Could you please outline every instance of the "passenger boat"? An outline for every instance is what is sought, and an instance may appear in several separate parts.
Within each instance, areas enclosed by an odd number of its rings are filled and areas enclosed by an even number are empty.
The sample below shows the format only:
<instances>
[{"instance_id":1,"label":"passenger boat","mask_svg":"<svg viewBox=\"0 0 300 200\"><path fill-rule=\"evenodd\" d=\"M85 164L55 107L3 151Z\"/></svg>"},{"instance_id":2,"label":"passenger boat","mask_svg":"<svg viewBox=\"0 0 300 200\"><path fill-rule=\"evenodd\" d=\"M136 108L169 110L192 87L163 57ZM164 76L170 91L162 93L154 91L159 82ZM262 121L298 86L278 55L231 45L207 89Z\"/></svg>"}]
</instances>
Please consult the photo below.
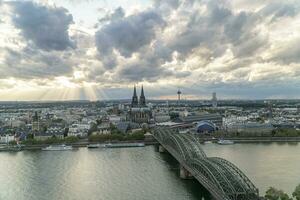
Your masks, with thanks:
<instances>
[{"instance_id":1,"label":"passenger boat","mask_svg":"<svg viewBox=\"0 0 300 200\"><path fill-rule=\"evenodd\" d=\"M104 147L109 148L118 148L133 147L143 147L146 145L143 143L107 143L109 144L105 144Z\"/></svg>"},{"instance_id":2,"label":"passenger boat","mask_svg":"<svg viewBox=\"0 0 300 200\"><path fill-rule=\"evenodd\" d=\"M98 144L89 144L88 143L87 148L97 148L104 147L104 145L101 145L97 143Z\"/></svg>"},{"instance_id":3,"label":"passenger boat","mask_svg":"<svg viewBox=\"0 0 300 200\"><path fill-rule=\"evenodd\" d=\"M68 146L64 144L60 145L51 145L47 147L41 149L44 151L62 151L71 150L73 149L72 146Z\"/></svg>"},{"instance_id":4,"label":"passenger boat","mask_svg":"<svg viewBox=\"0 0 300 200\"><path fill-rule=\"evenodd\" d=\"M230 140L226 140L220 139L218 142L218 144L223 145L230 145L234 144L234 142Z\"/></svg>"},{"instance_id":5,"label":"passenger boat","mask_svg":"<svg viewBox=\"0 0 300 200\"><path fill-rule=\"evenodd\" d=\"M1 145L0 147L0 151L20 151L24 149L22 147L24 146L18 145Z\"/></svg>"}]
</instances>

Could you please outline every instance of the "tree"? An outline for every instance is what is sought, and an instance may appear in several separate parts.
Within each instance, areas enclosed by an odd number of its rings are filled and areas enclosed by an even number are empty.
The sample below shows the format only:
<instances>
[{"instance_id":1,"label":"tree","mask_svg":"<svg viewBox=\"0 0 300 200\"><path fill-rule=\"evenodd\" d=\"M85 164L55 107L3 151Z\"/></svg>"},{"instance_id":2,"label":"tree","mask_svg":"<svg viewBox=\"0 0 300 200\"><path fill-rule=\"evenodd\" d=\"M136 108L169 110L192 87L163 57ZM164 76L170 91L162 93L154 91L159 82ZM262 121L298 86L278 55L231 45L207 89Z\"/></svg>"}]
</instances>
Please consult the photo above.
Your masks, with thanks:
<instances>
[{"instance_id":1,"label":"tree","mask_svg":"<svg viewBox=\"0 0 300 200\"><path fill-rule=\"evenodd\" d=\"M97 125L100 125L102 123L102 119L97 119L96 121Z\"/></svg>"},{"instance_id":2,"label":"tree","mask_svg":"<svg viewBox=\"0 0 300 200\"><path fill-rule=\"evenodd\" d=\"M27 136L27 139L33 139L34 137L35 136L31 133L30 132Z\"/></svg>"},{"instance_id":3,"label":"tree","mask_svg":"<svg viewBox=\"0 0 300 200\"><path fill-rule=\"evenodd\" d=\"M96 123L92 123L90 129L88 131L88 135L90 135L94 132L98 130L97 125Z\"/></svg>"},{"instance_id":4,"label":"tree","mask_svg":"<svg viewBox=\"0 0 300 200\"><path fill-rule=\"evenodd\" d=\"M292 194L293 197L297 199L295 200L300 200L300 183L295 189L295 190Z\"/></svg>"},{"instance_id":5,"label":"tree","mask_svg":"<svg viewBox=\"0 0 300 200\"><path fill-rule=\"evenodd\" d=\"M68 136L69 128L68 127L64 129L64 137L67 137Z\"/></svg>"},{"instance_id":6,"label":"tree","mask_svg":"<svg viewBox=\"0 0 300 200\"><path fill-rule=\"evenodd\" d=\"M63 140L67 143L73 143L78 142L79 138L75 136L70 136L68 137L67 137Z\"/></svg>"},{"instance_id":7,"label":"tree","mask_svg":"<svg viewBox=\"0 0 300 200\"><path fill-rule=\"evenodd\" d=\"M292 200L288 195L281 190L279 190L273 187L270 187L266 192L265 198L268 200Z\"/></svg>"}]
</instances>

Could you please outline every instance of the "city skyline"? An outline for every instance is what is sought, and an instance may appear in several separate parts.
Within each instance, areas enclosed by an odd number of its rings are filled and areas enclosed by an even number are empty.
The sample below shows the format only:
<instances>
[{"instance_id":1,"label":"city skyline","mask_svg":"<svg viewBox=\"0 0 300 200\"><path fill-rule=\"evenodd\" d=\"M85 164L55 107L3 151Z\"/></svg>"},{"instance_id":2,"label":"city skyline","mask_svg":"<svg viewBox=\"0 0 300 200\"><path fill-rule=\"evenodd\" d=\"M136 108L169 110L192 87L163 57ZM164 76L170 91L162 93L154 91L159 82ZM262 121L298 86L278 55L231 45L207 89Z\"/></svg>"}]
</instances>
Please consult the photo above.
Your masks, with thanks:
<instances>
[{"instance_id":1,"label":"city skyline","mask_svg":"<svg viewBox=\"0 0 300 200\"><path fill-rule=\"evenodd\" d=\"M214 91L220 99L255 99L286 98L291 99L300 98L300 62L299 58L300 50L298 43L300 39L300 3L294 0L284 2L275 0L255 1L236 0L232 1L154 0L107 1L103 0L77 1L42 0L40 1L0 1L0 101L45 100L91 100L126 99L131 97L133 85L144 85L147 99L177 99L178 87L182 93L182 99L209 99Z\"/></svg>"}]
</instances>

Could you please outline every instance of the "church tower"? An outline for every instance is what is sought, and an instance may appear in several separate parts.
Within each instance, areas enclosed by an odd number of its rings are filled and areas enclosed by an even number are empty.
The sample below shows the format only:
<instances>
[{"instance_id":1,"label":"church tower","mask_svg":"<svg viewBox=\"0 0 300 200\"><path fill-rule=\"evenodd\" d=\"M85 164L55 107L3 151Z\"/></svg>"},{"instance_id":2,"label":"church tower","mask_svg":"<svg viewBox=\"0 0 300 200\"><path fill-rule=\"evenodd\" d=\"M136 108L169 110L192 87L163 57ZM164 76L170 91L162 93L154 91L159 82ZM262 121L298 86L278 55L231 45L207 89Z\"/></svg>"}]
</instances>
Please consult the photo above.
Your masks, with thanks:
<instances>
[{"instance_id":1,"label":"church tower","mask_svg":"<svg viewBox=\"0 0 300 200\"><path fill-rule=\"evenodd\" d=\"M140 102L140 107L146 107L146 101L143 88L143 85L141 89Z\"/></svg>"},{"instance_id":2,"label":"church tower","mask_svg":"<svg viewBox=\"0 0 300 200\"><path fill-rule=\"evenodd\" d=\"M36 111L32 119L32 131L40 131L40 122L39 117L37 113Z\"/></svg>"},{"instance_id":3,"label":"church tower","mask_svg":"<svg viewBox=\"0 0 300 200\"><path fill-rule=\"evenodd\" d=\"M132 98L131 107L138 107L138 98L136 92L136 86L134 86L134 90Z\"/></svg>"}]
</instances>

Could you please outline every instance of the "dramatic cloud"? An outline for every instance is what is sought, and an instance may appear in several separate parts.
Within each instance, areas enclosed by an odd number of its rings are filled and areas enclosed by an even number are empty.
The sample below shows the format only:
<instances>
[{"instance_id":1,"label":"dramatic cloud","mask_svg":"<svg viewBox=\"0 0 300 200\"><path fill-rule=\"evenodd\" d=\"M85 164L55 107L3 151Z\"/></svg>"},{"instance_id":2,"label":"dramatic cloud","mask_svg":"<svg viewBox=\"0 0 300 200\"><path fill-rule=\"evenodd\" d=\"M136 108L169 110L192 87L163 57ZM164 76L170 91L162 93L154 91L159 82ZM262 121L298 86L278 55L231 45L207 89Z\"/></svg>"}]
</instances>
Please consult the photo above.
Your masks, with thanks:
<instances>
[{"instance_id":1,"label":"dramatic cloud","mask_svg":"<svg viewBox=\"0 0 300 200\"><path fill-rule=\"evenodd\" d=\"M42 6L38 4L27 1L22 2L17 2L11 3L14 10L15 14L12 20L17 28L21 29L22 33L26 40L30 40L38 47L44 50L64 50L69 47L74 48L75 46L74 42L71 39L68 32L69 26L73 21L73 17L68 12L65 8L59 7L50 7Z\"/></svg>"},{"instance_id":2,"label":"dramatic cloud","mask_svg":"<svg viewBox=\"0 0 300 200\"><path fill-rule=\"evenodd\" d=\"M4 2L0 1L0 95L3 88L11 88L17 81L20 86L26 81L33 87L55 87L59 85L69 88L85 88L96 97L120 98L132 83L142 83L149 89L147 94L154 97L167 97L176 96L176 90L180 87L186 96L205 97L214 91L225 97L239 98L296 97L295 91L300 92L294 85L300 84L300 44L300 4L298 0L281 1L277 0L254 1L238 0L160 0L138 1L130 0L122 5L115 2L105 4L97 1L88 3L83 1L77 4L65 3L55 0L55 5L44 1L24 1ZM78 13L78 7L82 5L82 9ZM291 88L289 93L287 88Z\"/></svg>"},{"instance_id":3,"label":"dramatic cloud","mask_svg":"<svg viewBox=\"0 0 300 200\"><path fill-rule=\"evenodd\" d=\"M97 31L96 36L96 44L99 52L102 58L106 56L111 56L115 48L122 56L129 57L135 52L136 52L146 45L149 45L155 37L155 32L157 28L161 28L164 24L164 22L159 14L151 10L146 11L134 14L124 18L122 17L117 20L116 21L114 17L108 24L106 24ZM115 62L112 64L108 64L108 67L114 67ZM113 13L117 13L122 10L118 9ZM119 15L117 16L122 16L125 14Z\"/></svg>"},{"instance_id":4,"label":"dramatic cloud","mask_svg":"<svg viewBox=\"0 0 300 200\"><path fill-rule=\"evenodd\" d=\"M108 13L98 21L101 23L103 23L112 21L121 19L125 16L125 12L123 8L122 7L118 7L118 8L114 10L110 13ZM100 12L102 12L106 10L100 9Z\"/></svg>"},{"instance_id":5,"label":"dramatic cloud","mask_svg":"<svg viewBox=\"0 0 300 200\"><path fill-rule=\"evenodd\" d=\"M26 48L22 51L17 51L10 49L6 49L5 65L0 65L0 78L13 77L17 77L23 79L31 79L52 78L63 75L68 75L72 74L72 67L74 64L71 60L69 54L65 53L64 54L58 53L40 52L34 49Z\"/></svg>"}]
</instances>

